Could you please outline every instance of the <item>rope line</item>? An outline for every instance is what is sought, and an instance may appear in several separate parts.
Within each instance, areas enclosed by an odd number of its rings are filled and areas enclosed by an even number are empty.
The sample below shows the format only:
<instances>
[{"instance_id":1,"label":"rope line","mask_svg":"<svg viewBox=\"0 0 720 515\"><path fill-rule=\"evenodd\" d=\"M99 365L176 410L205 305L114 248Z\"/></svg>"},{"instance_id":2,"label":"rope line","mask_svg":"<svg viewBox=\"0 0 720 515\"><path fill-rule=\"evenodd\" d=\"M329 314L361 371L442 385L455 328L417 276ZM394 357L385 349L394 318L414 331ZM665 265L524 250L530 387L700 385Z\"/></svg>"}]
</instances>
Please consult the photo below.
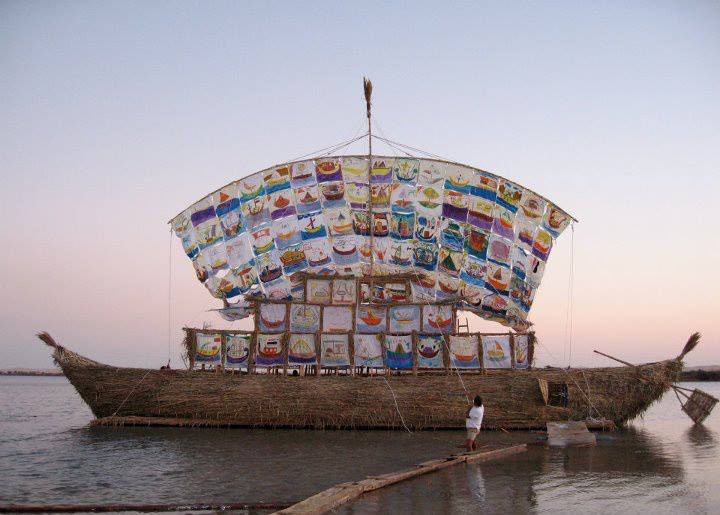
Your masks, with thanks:
<instances>
[{"instance_id":1,"label":"rope line","mask_svg":"<svg viewBox=\"0 0 720 515\"><path fill-rule=\"evenodd\" d=\"M359 140L368 136L367 132L363 134L355 137L349 140L345 141L317 150L311 152L288 160L287 162L291 162L295 161L300 160L307 157L314 156L326 151L329 151L328 154L334 152L334 151L349 145Z\"/></svg>"},{"instance_id":2,"label":"rope line","mask_svg":"<svg viewBox=\"0 0 720 515\"><path fill-rule=\"evenodd\" d=\"M564 351L567 350L568 358L568 367L570 367L572 362L572 344L573 322L573 317L574 265L574 223L571 223L570 261L569 269L567 299L567 307L565 323L565 347Z\"/></svg>"},{"instance_id":3,"label":"rope line","mask_svg":"<svg viewBox=\"0 0 720 515\"><path fill-rule=\"evenodd\" d=\"M408 427L405 422L404 418L399 408L399 407L394 391L388 381L385 375L382 375L383 379L390 390L391 393L393 398L396 410L405 429L411 434L412 434L412 432Z\"/></svg>"},{"instance_id":4,"label":"rope line","mask_svg":"<svg viewBox=\"0 0 720 515\"><path fill-rule=\"evenodd\" d=\"M172 252L173 232L171 228L170 231L169 256L168 279L168 329L167 333L168 341L168 365L170 364L172 356Z\"/></svg>"},{"instance_id":5,"label":"rope line","mask_svg":"<svg viewBox=\"0 0 720 515\"><path fill-rule=\"evenodd\" d=\"M123 400L118 407L113 413L111 416L115 416L130 397L135 390L138 385L142 383L147 376L152 370L153 369L148 369L139 382L135 384L128 394Z\"/></svg>"}]
</instances>

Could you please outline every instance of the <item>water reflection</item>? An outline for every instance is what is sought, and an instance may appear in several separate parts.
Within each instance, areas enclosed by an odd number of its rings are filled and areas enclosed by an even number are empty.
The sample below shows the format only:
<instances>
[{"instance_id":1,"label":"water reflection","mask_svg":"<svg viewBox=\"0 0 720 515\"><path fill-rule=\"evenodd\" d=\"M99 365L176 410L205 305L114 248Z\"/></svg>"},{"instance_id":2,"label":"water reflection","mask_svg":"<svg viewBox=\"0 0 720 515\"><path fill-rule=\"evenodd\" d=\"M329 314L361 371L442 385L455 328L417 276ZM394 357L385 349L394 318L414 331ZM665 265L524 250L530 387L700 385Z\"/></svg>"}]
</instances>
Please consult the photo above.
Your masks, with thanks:
<instances>
[{"instance_id":1,"label":"water reflection","mask_svg":"<svg viewBox=\"0 0 720 515\"><path fill-rule=\"evenodd\" d=\"M19 503L106 502L277 501L299 499L337 483L394 471L453 452L463 438L462 432L432 432L409 434L401 432L288 431L151 428L86 428L91 414L62 377L0 382L0 470L11 471L0 484L0 500ZM621 433L603 434L596 448L550 449L534 445L526 454L483 465L462 465L421 477L366 496L339 511L346 513L464 513L471 511L507 513L623 510L632 512L651 511L655 514L679 512L709 512L720 503L720 470L718 414L713 413L704 426L695 426L679 411L675 397L666 397L651 409L645 418ZM536 442L537 433L481 433L481 439L488 443ZM720 384L702 386L718 397Z\"/></svg>"},{"instance_id":2,"label":"water reflection","mask_svg":"<svg viewBox=\"0 0 720 515\"><path fill-rule=\"evenodd\" d=\"M627 510L628 503L640 505L677 497L679 493L687 491L685 471L679 451L645 429L631 428L624 432L603 438L597 447L565 449L531 445L528 452L505 460L478 465L462 465L403 483L390 489L368 494L352 504L339 509L340 513L386 513L416 511L427 513L465 513L469 511L481 511L485 513L527 513L552 507L552 511L603 511L609 509Z\"/></svg>"}]
</instances>

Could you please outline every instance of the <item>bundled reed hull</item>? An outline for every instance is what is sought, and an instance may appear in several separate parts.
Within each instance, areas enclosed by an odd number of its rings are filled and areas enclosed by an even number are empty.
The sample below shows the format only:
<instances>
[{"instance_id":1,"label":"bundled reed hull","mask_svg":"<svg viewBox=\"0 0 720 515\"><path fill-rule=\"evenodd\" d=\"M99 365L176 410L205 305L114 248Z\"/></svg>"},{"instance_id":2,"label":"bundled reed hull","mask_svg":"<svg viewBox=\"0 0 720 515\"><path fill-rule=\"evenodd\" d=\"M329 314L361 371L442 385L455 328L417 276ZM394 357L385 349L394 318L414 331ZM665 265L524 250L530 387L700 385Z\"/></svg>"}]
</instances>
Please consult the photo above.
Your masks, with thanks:
<instances>
[{"instance_id":1,"label":"bundled reed hull","mask_svg":"<svg viewBox=\"0 0 720 515\"><path fill-rule=\"evenodd\" d=\"M64 373L97 417L112 422L172 425L358 429L362 428L403 429L398 407L407 426L415 430L463 428L468 403L457 374L410 375L387 377L397 400L397 409L391 391L383 377L311 376L300 377L258 374L228 374L192 371L121 368L100 364L56 345L54 357ZM478 394L483 397L486 407L484 426L488 428L521 429L544 428L547 422L603 417L620 424L641 414L651 403L660 398L681 370L681 360L670 360L641 366L591 369L557 369L488 371L483 374L463 374L463 382L471 397ZM567 385L567 407L546 405L537 379Z\"/></svg>"}]
</instances>

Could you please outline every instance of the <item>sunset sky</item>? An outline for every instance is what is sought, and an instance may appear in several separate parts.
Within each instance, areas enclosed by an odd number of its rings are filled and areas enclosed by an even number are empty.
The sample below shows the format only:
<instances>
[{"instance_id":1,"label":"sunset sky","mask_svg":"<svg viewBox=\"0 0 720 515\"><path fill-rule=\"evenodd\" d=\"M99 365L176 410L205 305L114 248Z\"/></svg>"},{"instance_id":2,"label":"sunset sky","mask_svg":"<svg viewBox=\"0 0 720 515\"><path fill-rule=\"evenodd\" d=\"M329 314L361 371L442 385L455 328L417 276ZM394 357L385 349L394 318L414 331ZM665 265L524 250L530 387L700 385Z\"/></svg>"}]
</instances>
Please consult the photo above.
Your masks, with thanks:
<instances>
[{"instance_id":1,"label":"sunset sky","mask_svg":"<svg viewBox=\"0 0 720 515\"><path fill-rule=\"evenodd\" d=\"M96 360L119 365L158 366L167 360L169 339L174 366L178 366L183 325L223 324L209 309L220 305L199 282L166 222L191 203L224 184L265 167L353 137L365 124L362 75L372 78L378 131L389 137L448 158L502 174L546 196L580 220L573 233L569 228L556 243L531 314L539 339L538 364L568 365L570 351L566 335L570 259L574 256L572 364L594 366L613 364L591 352L594 348L636 363L675 357L692 331L703 332L702 344L685 360L689 364L720 364L720 240L717 221L720 180L720 3L714 2L413 3L269 2L69 2L1 1L0 8L0 240L4 245L0 269L0 368L51 366L50 354L33 335L47 329L59 342ZM500 325L483 322L478 327L504 331Z\"/></svg>"}]
</instances>

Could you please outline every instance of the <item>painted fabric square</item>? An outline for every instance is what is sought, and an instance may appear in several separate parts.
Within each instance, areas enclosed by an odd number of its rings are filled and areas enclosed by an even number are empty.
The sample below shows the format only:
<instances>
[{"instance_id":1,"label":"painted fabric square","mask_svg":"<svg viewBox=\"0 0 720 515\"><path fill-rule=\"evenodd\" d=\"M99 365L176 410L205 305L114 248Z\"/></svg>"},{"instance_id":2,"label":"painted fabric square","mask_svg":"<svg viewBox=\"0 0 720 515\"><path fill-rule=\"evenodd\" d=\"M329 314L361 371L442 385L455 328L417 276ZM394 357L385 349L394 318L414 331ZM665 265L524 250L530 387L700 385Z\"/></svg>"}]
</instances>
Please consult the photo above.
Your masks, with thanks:
<instances>
[{"instance_id":1,"label":"painted fabric square","mask_svg":"<svg viewBox=\"0 0 720 515\"><path fill-rule=\"evenodd\" d=\"M467 168L455 165L448 165L445 176L445 181L444 185L446 192L446 197L448 191L451 191L464 194L470 193L471 187L471 181L473 178L473 171Z\"/></svg>"},{"instance_id":2,"label":"painted fabric square","mask_svg":"<svg viewBox=\"0 0 720 515\"><path fill-rule=\"evenodd\" d=\"M290 330L294 333L314 333L320 330L320 306L307 304L292 304L290 312Z\"/></svg>"},{"instance_id":3,"label":"painted fabric square","mask_svg":"<svg viewBox=\"0 0 720 515\"><path fill-rule=\"evenodd\" d=\"M285 189L268 195L267 201L270 212L270 216L272 220L276 220L288 216L296 214L296 209L292 191L291 189Z\"/></svg>"},{"instance_id":4,"label":"painted fabric square","mask_svg":"<svg viewBox=\"0 0 720 515\"><path fill-rule=\"evenodd\" d=\"M242 367L246 367L248 363L251 335L249 334L228 334L226 337L226 349L225 364L226 368L234 369L238 369Z\"/></svg>"},{"instance_id":5,"label":"painted fabric square","mask_svg":"<svg viewBox=\"0 0 720 515\"><path fill-rule=\"evenodd\" d=\"M279 252L280 260L283 266L284 273L289 275L302 270L308 267L305 254L301 243Z\"/></svg>"},{"instance_id":6,"label":"painted fabric square","mask_svg":"<svg viewBox=\"0 0 720 515\"><path fill-rule=\"evenodd\" d=\"M499 335L497 336L482 336L483 356L483 361L485 369L504 369L511 368L512 364L512 358L510 350L510 335Z\"/></svg>"},{"instance_id":7,"label":"painted fabric square","mask_svg":"<svg viewBox=\"0 0 720 515\"><path fill-rule=\"evenodd\" d=\"M414 184L419 173L420 160L409 158L396 158L392 165L392 177L394 182L406 184Z\"/></svg>"},{"instance_id":8,"label":"painted fabric square","mask_svg":"<svg viewBox=\"0 0 720 515\"><path fill-rule=\"evenodd\" d=\"M302 240L308 240L327 236L327 233L324 220L322 213L312 213L308 214L297 215L301 233Z\"/></svg>"},{"instance_id":9,"label":"painted fabric square","mask_svg":"<svg viewBox=\"0 0 720 515\"><path fill-rule=\"evenodd\" d=\"M304 365L317 364L317 360L315 344L315 334L290 334L288 341L288 361L289 365Z\"/></svg>"},{"instance_id":10,"label":"painted fabric square","mask_svg":"<svg viewBox=\"0 0 720 515\"><path fill-rule=\"evenodd\" d=\"M276 192L290 188L290 170L288 166L282 166L280 167L265 171L263 176L266 194L269 195Z\"/></svg>"},{"instance_id":11,"label":"painted fabric square","mask_svg":"<svg viewBox=\"0 0 720 515\"><path fill-rule=\"evenodd\" d=\"M442 215L460 222L464 222L467 220L468 208L468 196L453 190L445 190L442 211Z\"/></svg>"},{"instance_id":12,"label":"painted fabric square","mask_svg":"<svg viewBox=\"0 0 720 515\"><path fill-rule=\"evenodd\" d=\"M293 163L290 170L290 178L292 187L295 188L310 185L316 183L315 174L315 162L313 160Z\"/></svg>"},{"instance_id":13,"label":"painted fabric square","mask_svg":"<svg viewBox=\"0 0 720 515\"><path fill-rule=\"evenodd\" d=\"M333 304L351 305L355 303L356 295L356 284L354 279L334 279L332 285L332 300Z\"/></svg>"},{"instance_id":14,"label":"painted fabric square","mask_svg":"<svg viewBox=\"0 0 720 515\"><path fill-rule=\"evenodd\" d=\"M222 335L215 333L210 334L200 333L196 333L196 340L195 363L198 364L221 364Z\"/></svg>"},{"instance_id":15,"label":"painted fabric square","mask_svg":"<svg viewBox=\"0 0 720 515\"><path fill-rule=\"evenodd\" d=\"M467 222L471 225L478 228L483 229L488 231L492 229L494 219L493 214L495 203L485 198L472 196L469 199L469 208Z\"/></svg>"},{"instance_id":16,"label":"painted fabric square","mask_svg":"<svg viewBox=\"0 0 720 515\"><path fill-rule=\"evenodd\" d=\"M392 179L392 174L393 158L374 158L370 174L370 183L390 183Z\"/></svg>"},{"instance_id":17,"label":"painted fabric square","mask_svg":"<svg viewBox=\"0 0 720 515\"><path fill-rule=\"evenodd\" d=\"M221 240L224 236L220 222L217 218L212 218L200 224L194 228L194 237L200 250L201 250L210 246Z\"/></svg>"},{"instance_id":18,"label":"painted fabric square","mask_svg":"<svg viewBox=\"0 0 720 515\"><path fill-rule=\"evenodd\" d=\"M350 265L359 262L359 256L357 250L357 243L354 235L347 235L343 236L334 237L331 244L332 250L332 258L335 263L342 266Z\"/></svg>"},{"instance_id":19,"label":"painted fabric square","mask_svg":"<svg viewBox=\"0 0 720 515\"><path fill-rule=\"evenodd\" d=\"M324 212L330 233L334 237L354 234L353 219L348 208L341 208L337 209L328 210Z\"/></svg>"},{"instance_id":20,"label":"painted fabric square","mask_svg":"<svg viewBox=\"0 0 720 515\"><path fill-rule=\"evenodd\" d=\"M274 249L275 248L274 241L274 235L270 225L266 224L258 228L250 233L253 250L256 256L258 256Z\"/></svg>"},{"instance_id":21,"label":"painted fabric square","mask_svg":"<svg viewBox=\"0 0 720 515\"><path fill-rule=\"evenodd\" d=\"M391 205L391 211L399 213L413 213L415 210L415 205L416 189L414 185L408 184L394 183L391 188L391 195L390 199Z\"/></svg>"},{"instance_id":22,"label":"painted fabric square","mask_svg":"<svg viewBox=\"0 0 720 515\"><path fill-rule=\"evenodd\" d=\"M433 271L437 269L438 255L438 248L436 245L427 243L416 243L413 248L413 260L414 266L429 271Z\"/></svg>"},{"instance_id":23,"label":"painted fabric square","mask_svg":"<svg viewBox=\"0 0 720 515\"><path fill-rule=\"evenodd\" d=\"M309 267L321 267L331 263L330 251L329 251L327 239L314 239L303 243L303 248Z\"/></svg>"},{"instance_id":24,"label":"painted fabric square","mask_svg":"<svg viewBox=\"0 0 720 515\"><path fill-rule=\"evenodd\" d=\"M330 304L331 300L331 285L330 280L314 279L307 279L307 298L308 302L323 304Z\"/></svg>"},{"instance_id":25,"label":"painted fabric square","mask_svg":"<svg viewBox=\"0 0 720 515\"><path fill-rule=\"evenodd\" d=\"M354 362L355 366L369 367L374 368L383 368L383 359L382 348L380 339L380 335L374 334L354 334Z\"/></svg>"},{"instance_id":26,"label":"painted fabric square","mask_svg":"<svg viewBox=\"0 0 720 515\"><path fill-rule=\"evenodd\" d=\"M514 337L514 341L515 353L514 351L515 367L518 369L525 369L529 368L529 339L527 334L516 334Z\"/></svg>"},{"instance_id":27,"label":"painted fabric square","mask_svg":"<svg viewBox=\"0 0 720 515\"><path fill-rule=\"evenodd\" d=\"M443 357L445 341L443 335L418 335L417 355L418 363L418 368L444 368Z\"/></svg>"},{"instance_id":28,"label":"painted fabric square","mask_svg":"<svg viewBox=\"0 0 720 515\"><path fill-rule=\"evenodd\" d=\"M396 240L408 240L413 238L415 222L415 215L412 213L400 213L396 212L391 214L390 223L390 236Z\"/></svg>"},{"instance_id":29,"label":"painted fabric square","mask_svg":"<svg viewBox=\"0 0 720 515\"><path fill-rule=\"evenodd\" d=\"M391 241L390 245L389 254L385 260L387 262L395 266L404 267L410 266L413 258L413 243L409 241Z\"/></svg>"},{"instance_id":30,"label":"painted fabric square","mask_svg":"<svg viewBox=\"0 0 720 515\"><path fill-rule=\"evenodd\" d=\"M341 157L341 165L343 178L346 183L356 182L357 183L368 183L369 174L368 176L369 167L367 158L353 157Z\"/></svg>"},{"instance_id":31,"label":"painted fabric square","mask_svg":"<svg viewBox=\"0 0 720 515\"><path fill-rule=\"evenodd\" d=\"M388 211L390 206L391 184L371 184L370 189L370 200L373 206L373 209L377 212L384 211Z\"/></svg>"},{"instance_id":32,"label":"painted fabric square","mask_svg":"<svg viewBox=\"0 0 720 515\"><path fill-rule=\"evenodd\" d=\"M269 210L267 204L267 200L266 196L259 196L250 200L241 207L244 226L246 230L252 230L260 225L267 223L271 221Z\"/></svg>"},{"instance_id":33,"label":"painted fabric square","mask_svg":"<svg viewBox=\"0 0 720 515\"><path fill-rule=\"evenodd\" d=\"M452 319L452 309L450 305L425 305L422 310L423 312L423 331L431 333L447 333L451 332L453 328Z\"/></svg>"},{"instance_id":34,"label":"painted fabric square","mask_svg":"<svg viewBox=\"0 0 720 515\"><path fill-rule=\"evenodd\" d=\"M415 237L418 242L431 243L435 243L437 240L437 236L439 232L442 220L440 216L427 216L418 214L415 226Z\"/></svg>"},{"instance_id":35,"label":"painted fabric square","mask_svg":"<svg viewBox=\"0 0 720 515\"><path fill-rule=\"evenodd\" d=\"M321 202L317 185L310 185L299 187L294 190L294 194L296 201L297 212L300 214L305 214L320 211L321 207Z\"/></svg>"},{"instance_id":36,"label":"painted fabric square","mask_svg":"<svg viewBox=\"0 0 720 515\"><path fill-rule=\"evenodd\" d=\"M272 228L274 235L275 246L279 249L284 249L302 242L297 217L291 216L272 222Z\"/></svg>"},{"instance_id":37,"label":"painted fabric square","mask_svg":"<svg viewBox=\"0 0 720 515\"><path fill-rule=\"evenodd\" d=\"M474 174L473 182L471 186L471 194L474 196L486 199L494 203L497 196L498 181L496 177L486 172L476 171Z\"/></svg>"},{"instance_id":38,"label":"painted fabric square","mask_svg":"<svg viewBox=\"0 0 720 515\"><path fill-rule=\"evenodd\" d=\"M257 173L239 181L239 198L241 203L244 204L258 197L266 195L262 173Z\"/></svg>"},{"instance_id":39,"label":"painted fabric square","mask_svg":"<svg viewBox=\"0 0 720 515\"><path fill-rule=\"evenodd\" d=\"M543 220L542 226L555 237L558 237L562 232L572 221L569 216L552 204L548 204Z\"/></svg>"},{"instance_id":40,"label":"painted fabric square","mask_svg":"<svg viewBox=\"0 0 720 515\"><path fill-rule=\"evenodd\" d=\"M323 332L349 332L353 330L352 317L352 311L350 307L340 306L325 306L323 310Z\"/></svg>"},{"instance_id":41,"label":"painted fabric square","mask_svg":"<svg viewBox=\"0 0 720 515\"><path fill-rule=\"evenodd\" d=\"M278 252L274 250L258 256L255 260L260 280L264 283L268 283L282 277L282 265L279 259Z\"/></svg>"},{"instance_id":42,"label":"painted fabric square","mask_svg":"<svg viewBox=\"0 0 720 515\"><path fill-rule=\"evenodd\" d=\"M318 159L315 163L315 170L317 182L320 183L342 180L342 174L340 162L334 158L329 158L325 159Z\"/></svg>"},{"instance_id":43,"label":"painted fabric square","mask_svg":"<svg viewBox=\"0 0 720 515\"><path fill-rule=\"evenodd\" d=\"M345 187L344 183L340 181L341 182L332 182L324 183L319 186L321 198L321 201L323 209L330 209L342 207L346 206L345 193Z\"/></svg>"},{"instance_id":44,"label":"painted fabric square","mask_svg":"<svg viewBox=\"0 0 720 515\"><path fill-rule=\"evenodd\" d=\"M231 198L216 206L216 212L218 217L226 239L232 238L244 230L241 218L241 212L239 199L235 198Z\"/></svg>"},{"instance_id":45,"label":"painted fabric square","mask_svg":"<svg viewBox=\"0 0 720 515\"><path fill-rule=\"evenodd\" d=\"M321 334L321 365L329 367L345 367L350 365L349 361L348 334Z\"/></svg>"},{"instance_id":46,"label":"painted fabric square","mask_svg":"<svg viewBox=\"0 0 720 515\"><path fill-rule=\"evenodd\" d=\"M278 279L262 285L267 297L268 298L274 300L287 300L291 299L291 284L286 278L282 277Z\"/></svg>"},{"instance_id":47,"label":"painted fabric square","mask_svg":"<svg viewBox=\"0 0 720 515\"><path fill-rule=\"evenodd\" d=\"M385 341L386 363L388 368L395 369L411 369L413 365L412 350L412 335L385 335Z\"/></svg>"},{"instance_id":48,"label":"painted fabric square","mask_svg":"<svg viewBox=\"0 0 720 515\"><path fill-rule=\"evenodd\" d=\"M487 251L487 259L492 262L506 267L510 267L510 255L512 244L510 241L496 235L492 235L490 238Z\"/></svg>"},{"instance_id":49,"label":"painted fabric square","mask_svg":"<svg viewBox=\"0 0 720 515\"><path fill-rule=\"evenodd\" d=\"M346 183L346 197L352 209L366 209L369 201L369 188L367 183Z\"/></svg>"},{"instance_id":50,"label":"painted fabric square","mask_svg":"<svg viewBox=\"0 0 720 515\"><path fill-rule=\"evenodd\" d=\"M437 289L436 295L438 299L449 299L457 297L459 293L460 283L459 279L448 275L442 272L438 272Z\"/></svg>"},{"instance_id":51,"label":"painted fabric square","mask_svg":"<svg viewBox=\"0 0 720 515\"><path fill-rule=\"evenodd\" d=\"M282 342L283 334L268 334L256 333L257 341L255 357L255 363L259 366L275 366L283 364Z\"/></svg>"},{"instance_id":52,"label":"painted fabric square","mask_svg":"<svg viewBox=\"0 0 720 515\"><path fill-rule=\"evenodd\" d=\"M478 351L478 340L477 336L450 336L450 350L451 366L456 368L473 369L480 368L480 363Z\"/></svg>"},{"instance_id":53,"label":"painted fabric square","mask_svg":"<svg viewBox=\"0 0 720 515\"><path fill-rule=\"evenodd\" d=\"M387 308L381 307L362 305L358 305L356 315L356 331L366 333L377 333L386 331L387 323Z\"/></svg>"},{"instance_id":54,"label":"painted fabric square","mask_svg":"<svg viewBox=\"0 0 720 515\"><path fill-rule=\"evenodd\" d=\"M259 306L259 323L258 325L261 331L270 332L286 331L286 305L284 304L261 303Z\"/></svg>"},{"instance_id":55,"label":"painted fabric square","mask_svg":"<svg viewBox=\"0 0 720 515\"><path fill-rule=\"evenodd\" d=\"M389 308L389 332L405 332L420 331L421 319L420 306L414 305L402 305L398 306L393 306Z\"/></svg>"}]
</instances>

